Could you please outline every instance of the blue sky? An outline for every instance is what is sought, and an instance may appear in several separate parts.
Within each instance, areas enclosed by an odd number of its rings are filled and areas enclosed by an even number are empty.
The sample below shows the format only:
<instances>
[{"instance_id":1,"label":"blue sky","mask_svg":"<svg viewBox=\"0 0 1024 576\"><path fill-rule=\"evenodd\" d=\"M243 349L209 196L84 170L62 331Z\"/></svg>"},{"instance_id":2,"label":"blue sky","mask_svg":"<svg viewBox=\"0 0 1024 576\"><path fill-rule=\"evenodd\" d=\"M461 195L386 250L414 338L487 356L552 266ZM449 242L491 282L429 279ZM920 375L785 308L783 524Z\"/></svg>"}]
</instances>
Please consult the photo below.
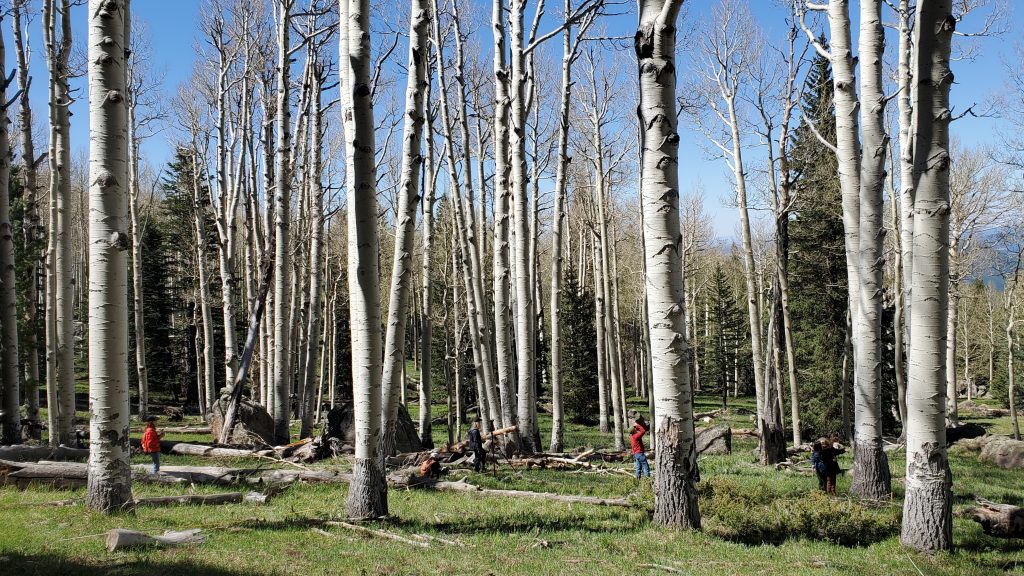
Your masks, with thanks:
<instances>
[{"instance_id":1,"label":"blue sky","mask_svg":"<svg viewBox=\"0 0 1024 576\"><path fill-rule=\"evenodd\" d=\"M201 5L200 0L133 0L133 12L148 28L153 50L153 69L164 74L164 94L168 104L178 85L190 76L195 57L194 48L198 32L197 18ZM708 159L705 150L699 145L700 135L685 128L682 132L681 163L681 186L684 193L691 191L699 184L707 191L705 207L713 218L716 234L721 237L733 237L736 225L735 211L724 203L733 195L725 164L719 160ZM974 103L982 105L1002 89L1003 65L1011 55L1014 45L1021 40L1021 32L1010 26L1011 31L1002 37L972 40L980 43L980 55L974 62L957 62L952 66L957 79L951 98L959 111ZM42 35L37 16L30 26L29 34L32 50L32 72L35 79L31 95L37 124L45 123L46 105L46 73L41 44ZM969 146L997 142L995 130L999 120L969 117L954 123L953 133ZM751 10L769 41L781 40L784 14L775 0L750 0ZM79 87L78 100L72 108L72 137L74 154L83 154L88 148L88 112L83 77L72 85ZM625 14L608 18L605 25L610 35L631 35L636 25L635 8L631 1L617 9ZM161 166L170 158L169 134L159 134L144 145L143 153L154 166ZM85 7L74 8L73 21L75 41L80 51L84 48L87 28ZM689 23L700 22L717 0L688 0L686 4ZM3 32L8 41L7 66L14 66L14 55L10 45L10 23L7 19ZM969 31L985 17L980 14L963 22L961 29ZM471 0L481 5L476 13L490 15L487 0ZM619 57L632 63L632 51L620 51ZM683 72L690 64L682 57L678 68ZM858 2L851 2L855 27ZM549 11L551 22L558 11L552 7ZM407 15L397 14L403 27ZM477 33L488 33L489 29L484 27ZM895 49L894 37L888 47ZM562 5L549 0L549 5Z\"/></svg>"}]
</instances>

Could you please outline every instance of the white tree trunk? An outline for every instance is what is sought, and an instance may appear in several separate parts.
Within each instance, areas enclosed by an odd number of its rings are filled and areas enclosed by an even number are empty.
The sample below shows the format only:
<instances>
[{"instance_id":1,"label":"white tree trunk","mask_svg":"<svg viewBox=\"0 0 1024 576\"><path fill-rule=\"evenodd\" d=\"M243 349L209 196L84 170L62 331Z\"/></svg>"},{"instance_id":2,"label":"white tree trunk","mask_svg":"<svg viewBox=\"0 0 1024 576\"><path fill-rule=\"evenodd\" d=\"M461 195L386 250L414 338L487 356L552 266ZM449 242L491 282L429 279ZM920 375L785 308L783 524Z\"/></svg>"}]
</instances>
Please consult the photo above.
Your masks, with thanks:
<instances>
[{"instance_id":1,"label":"white tree trunk","mask_svg":"<svg viewBox=\"0 0 1024 576\"><path fill-rule=\"evenodd\" d=\"M300 438L309 437L312 433L314 416L318 411L320 393L314 391L318 368L322 374L322 365L320 359L322 282L321 277L323 266L321 251L324 221L323 211L322 162L322 116L321 93L324 70L315 55L311 76L313 83L311 91L312 107L309 138L310 140L309 151L311 167L309 175L309 187L311 206L312 225L308 263L309 277L309 294L306 356L303 371L303 398L300 417L301 423Z\"/></svg>"},{"instance_id":2,"label":"white tree trunk","mask_svg":"<svg viewBox=\"0 0 1024 576\"><path fill-rule=\"evenodd\" d=\"M128 165L127 198L129 208L131 228L131 256L133 315L137 382L138 388L138 420L144 421L148 413L148 371L146 361L146 348L144 314L144 298L142 288L142 231L139 220L138 144L136 133L136 107L138 94L134 93L138 79L134 77L136 71L133 65L132 54L129 53L126 69L128 87L126 104L127 120L127 143ZM130 39L126 38L125 42L131 45ZM129 27L126 22L126 36Z\"/></svg>"},{"instance_id":3,"label":"white tree trunk","mask_svg":"<svg viewBox=\"0 0 1024 576\"><path fill-rule=\"evenodd\" d=\"M3 393L2 444L12 444L21 443L20 424L20 383L17 306L15 279L15 260L13 234L10 217L9 185L12 155L9 134L7 83L6 55L4 41L0 38L0 173L0 324L2 328L0 335L0 371Z\"/></svg>"},{"instance_id":4,"label":"white tree trunk","mask_svg":"<svg viewBox=\"0 0 1024 576\"><path fill-rule=\"evenodd\" d=\"M493 55L492 67L494 79L494 201L493 283L495 361L497 372L497 384L501 400L500 427L508 427L518 425L517 399L513 381L514 374L512 340L510 241L510 201L511 193L509 156L510 152L510 123L509 71L506 63L505 0L494 0L492 5ZM512 450L518 449L520 445L519 433L506 440Z\"/></svg>"},{"instance_id":5,"label":"white tree trunk","mask_svg":"<svg viewBox=\"0 0 1024 576\"><path fill-rule=\"evenodd\" d=\"M856 293L859 297L855 318L858 327L855 332L859 339L855 343L855 393L854 468L851 492L863 498L878 500L886 498L891 494L888 460L882 448L882 388L881 384L882 348L881 315L882 310L884 253L883 190L886 174L885 166L889 145L885 125L885 99L883 82L884 30L882 22L882 0L861 0L859 50L860 53L862 99L860 110L863 151L860 168L858 246L859 286Z\"/></svg>"},{"instance_id":6,"label":"white tree trunk","mask_svg":"<svg viewBox=\"0 0 1024 576\"><path fill-rule=\"evenodd\" d=\"M914 121L915 222L914 227L911 339L907 396L908 412L906 426L906 484L901 541L905 546L924 551L952 549L952 479L947 455L945 425L945 324L947 320L949 271L948 253L950 196L949 95L953 77L948 67L955 24L950 0L936 0L920 6L915 27L915 72L919 109Z\"/></svg>"},{"instance_id":7,"label":"white tree trunk","mask_svg":"<svg viewBox=\"0 0 1024 576\"><path fill-rule=\"evenodd\" d=\"M429 55L423 54L428 64L424 74L424 98L426 131L425 140L425 169L421 197L421 217L423 226L421 277L420 356L421 354L419 397L419 429L421 445L426 448L434 447L432 436L432 372L433 298L432 265L434 233L434 217L436 174L434 159L434 138L433 115L431 111L431 72L429 68ZM449 423L449 435L451 435L451 427Z\"/></svg>"},{"instance_id":8,"label":"white tree trunk","mask_svg":"<svg viewBox=\"0 0 1024 576\"><path fill-rule=\"evenodd\" d=\"M378 450L381 421L381 365L382 347L379 290L376 179L373 101L370 83L371 60L370 47L370 13L368 0L343 0L341 26L348 26L347 45L342 48L343 69L347 67L348 91L342 96L349 101L345 113L353 115L351 119L346 119L346 144L352 170L348 174L348 269L355 432L355 457L352 482L348 491L347 512L350 518L375 518L388 515L386 479Z\"/></svg>"},{"instance_id":9,"label":"white tree trunk","mask_svg":"<svg viewBox=\"0 0 1024 576\"><path fill-rule=\"evenodd\" d=\"M88 60L90 107L89 274L89 353L90 447L86 503L93 509L109 513L132 507L129 430L127 271L126 253L130 240L125 214L125 183L128 177L127 163L126 66L130 0L89 0L89 55Z\"/></svg>"},{"instance_id":10,"label":"white tree trunk","mask_svg":"<svg viewBox=\"0 0 1024 576\"><path fill-rule=\"evenodd\" d=\"M525 142L526 120L526 61L524 51L523 19L526 0L511 0L510 8L511 58L511 109L510 152L513 216L513 223L515 230L515 303L517 383L518 426L525 432L521 437L524 449L529 452L538 450L531 433L534 427L535 382L534 365L535 334L529 244L529 216L527 186L527 168Z\"/></svg>"},{"instance_id":11,"label":"white tree trunk","mask_svg":"<svg viewBox=\"0 0 1024 576\"><path fill-rule=\"evenodd\" d=\"M273 373L274 401L272 407L276 444L286 444L290 441L291 335L288 320L290 305L290 280L291 262L289 246L291 166L290 157L292 140L290 129L290 23L294 0L277 0L277 64L276 137L274 201L275 255L274 288Z\"/></svg>"},{"instance_id":12,"label":"white tree trunk","mask_svg":"<svg viewBox=\"0 0 1024 576\"><path fill-rule=\"evenodd\" d=\"M638 110L642 145L641 187L648 312L656 416L653 421L657 445L654 519L657 524L683 528L700 528L700 520L695 483L699 477L694 439L693 401L689 375L689 345L685 338L681 255L678 251L680 234L678 171L678 134L676 128L676 76L675 71L676 21L681 3L674 0L640 0L635 46L640 76L640 102Z\"/></svg>"},{"instance_id":13,"label":"white tree trunk","mask_svg":"<svg viewBox=\"0 0 1024 576\"><path fill-rule=\"evenodd\" d=\"M49 72L49 103L50 147L49 154L51 209L50 242L48 248L51 283L49 301L53 311L52 338L47 337L48 373L54 375L55 398L47 400L50 411L56 413L55 426L51 426L51 443L70 445L75 442L74 425L75 408L74 355L74 278L72 272L71 240L73 225L71 210L70 170L71 165L70 146L69 78L70 72L68 64L72 47L72 33L70 11L70 0L44 0L43 15L47 61Z\"/></svg>"},{"instance_id":14,"label":"white tree trunk","mask_svg":"<svg viewBox=\"0 0 1024 576\"><path fill-rule=\"evenodd\" d=\"M395 436L397 425L399 390L405 390L404 381L406 321L409 315L408 306L414 278L412 266L414 248L416 214L419 201L420 170L423 160L421 140L424 117L424 100L430 28L431 13L427 0L414 0L410 7L410 40L408 61L403 145L397 216L384 355L383 379L383 432L381 436L381 458L395 455Z\"/></svg>"}]
</instances>

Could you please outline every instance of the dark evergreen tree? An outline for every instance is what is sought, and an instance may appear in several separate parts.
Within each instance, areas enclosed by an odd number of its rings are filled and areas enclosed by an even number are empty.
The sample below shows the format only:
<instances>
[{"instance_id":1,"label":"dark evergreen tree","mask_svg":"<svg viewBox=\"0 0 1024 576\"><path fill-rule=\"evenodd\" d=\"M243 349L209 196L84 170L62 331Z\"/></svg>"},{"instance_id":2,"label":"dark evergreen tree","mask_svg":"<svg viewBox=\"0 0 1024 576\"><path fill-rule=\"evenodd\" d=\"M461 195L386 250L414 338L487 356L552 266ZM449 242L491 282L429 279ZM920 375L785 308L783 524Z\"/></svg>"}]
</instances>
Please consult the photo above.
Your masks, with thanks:
<instances>
[{"instance_id":1,"label":"dark evergreen tree","mask_svg":"<svg viewBox=\"0 0 1024 576\"><path fill-rule=\"evenodd\" d=\"M571 422L591 425L596 423L598 414L597 351L596 345L597 337L594 323L596 303L593 292L579 284L574 268L570 267L565 272L565 282L562 289L560 319L562 323L562 375L563 403L566 418Z\"/></svg>"},{"instance_id":2,"label":"dark evergreen tree","mask_svg":"<svg viewBox=\"0 0 1024 576\"><path fill-rule=\"evenodd\" d=\"M709 309L708 322L708 337L699 337L698 342L702 347L705 391L721 395L723 408L727 406L727 397L734 384L737 353L745 341L746 322L744 313L738 306L736 297L720 264L716 262L707 299Z\"/></svg>"},{"instance_id":3,"label":"dark evergreen tree","mask_svg":"<svg viewBox=\"0 0 1024 576\"><path fill-rule=\"evenodd\" d=\"M832 143L836 137L831 66L827 59L817 55L812 63L806 79L801 122L794 134L792 153L793 170L796 175L794 217L790 225L790 301L797 368L801 384L802 423L808 433L821 434L840 432L842 416L842 359L844 351L848 302L847 277L840 188L837 176L837 161L834 153L819 140L813 129Z\"/></svg>"}]
</instances>

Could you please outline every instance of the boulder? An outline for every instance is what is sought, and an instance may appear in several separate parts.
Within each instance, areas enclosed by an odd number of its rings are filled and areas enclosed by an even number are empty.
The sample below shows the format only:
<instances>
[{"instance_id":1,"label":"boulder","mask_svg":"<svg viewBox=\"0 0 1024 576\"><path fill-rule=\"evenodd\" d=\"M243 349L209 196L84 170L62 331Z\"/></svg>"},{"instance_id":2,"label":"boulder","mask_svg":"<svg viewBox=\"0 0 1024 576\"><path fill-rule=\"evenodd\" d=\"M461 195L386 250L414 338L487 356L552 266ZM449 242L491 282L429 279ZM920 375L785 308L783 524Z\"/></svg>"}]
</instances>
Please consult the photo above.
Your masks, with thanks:
<instances>
[{"instance_id":1,"label":"boulder","mask_svg":"<svg viewBox=\"0 0 1024 576\"><path fill-rule=\"evenodd\" d=\"M311 461L326 458L351 451L351 447L355 445L355 432L352 406L346 403L335 407L327 412L323 432L312 441L309 452L301 461ZM417 429L404 405L399 405L395 440L397 453L419 452L421 448Z\"/></svg>"},{"instance_id":2,"label":"boulder","mask_svg":"<svg viewBox=\"0 0 1024 576\"><path fill-rule=\"evenodd\" d=\"M256 446L266 446L273 445L274 437L274 420L264 408L248 399L242 399L239 403L234 424L229 443L233 445ZM211 410L210 423L212 437L216 443L221 437L224 421L223 402L215 402Z\"/></svg>"},{"instance_id":3,"label":"boulder","mask_svg":"<svg viewBox=\"0 0 1024 576\"><path fill-rule=\"evenodd\" d=\"M732 429L727 425L712 426L714 427L700 429L696 430L696 446L698 455L714 455L731 454Z\"/></svg>"},{"instance_id":4,"label":"boulder","mask_svg":"<svg viewBox=\"0 0 1024 576\"><path fill-rule=\"evenodd\" d=\"M1008 437L994 436L983 446L980 456L981 460L1006 469L1024 469L1024 441L1014 440Z\"/></svg>"},{"instance_id":5,"label":"boulder","mask_svg":"<svg viewBox=\"0 0 1024 576\"><path fill-rule=\"evenodd\" d=\"M947 445L950 445L962 440L977 438L984 436L987 433L984 427L975 423L968 423L953 427L947 427L946 432Z\"/></svg>"}]
</instances>

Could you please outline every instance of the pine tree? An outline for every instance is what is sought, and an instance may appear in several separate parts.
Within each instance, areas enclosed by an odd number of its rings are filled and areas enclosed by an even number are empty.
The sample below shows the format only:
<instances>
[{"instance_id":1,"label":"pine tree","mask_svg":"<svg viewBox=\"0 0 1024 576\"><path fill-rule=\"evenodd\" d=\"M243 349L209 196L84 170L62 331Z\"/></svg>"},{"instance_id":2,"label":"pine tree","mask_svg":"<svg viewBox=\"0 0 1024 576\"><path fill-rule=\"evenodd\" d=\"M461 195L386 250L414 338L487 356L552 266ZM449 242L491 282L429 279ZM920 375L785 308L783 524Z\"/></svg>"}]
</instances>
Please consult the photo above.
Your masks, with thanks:
<instances>
[{"instance_id":1,"label":"pine tree","mask_svg":"<svg viewBox=\"0 0 1024 576\"><path fill-rule=\"evenodd\" d=\"M709 324L708 337L702 342L704 355L703 364L704 372L703 377L709 385L706 390L715 391L721 396L723 408L727 406L727 398L735 377L734 368L738 349L744 343L746 327L744 316L720 263L716 263L712 276L710 290L708 296L709 315L708 320Z\"/></svg>"},{"instance_id":2,"label":"pine tree","mask_svg":"<svg viewBox=\"0 0 1024 576\"><path fill-rule=\"evenodd\" d=\"M846 264L840 188L836 178L837 162L835 155L814 135L814 129L827 140L834 141L836 134L831 66L827 59L817 55L808 73L802 104L803 118L794 135L792 154L794 173L800 175L796 183L795 218L790 226L792 305L795 347L802 380L801 401L807 408L802 424L810 432L820 434L838 432L837 423L841 422L842 398L838 393L843 379L842 368L848 301Z\"/></svg>"},{"instance_id":3,"label":"pine tree","mask_svg":"<svg viewBox=\"0 0 1024 576\"><path fill-rule=\"evenodd\" d=\"M596 302L592 290L583 288L579 283L574 268L566 269L562 294L560 320L562 332L562 369L563 403L567 419L574 423L592 425L596 423L598 410L596 329L594 323Z\"/></svg>"}]
</instances>

